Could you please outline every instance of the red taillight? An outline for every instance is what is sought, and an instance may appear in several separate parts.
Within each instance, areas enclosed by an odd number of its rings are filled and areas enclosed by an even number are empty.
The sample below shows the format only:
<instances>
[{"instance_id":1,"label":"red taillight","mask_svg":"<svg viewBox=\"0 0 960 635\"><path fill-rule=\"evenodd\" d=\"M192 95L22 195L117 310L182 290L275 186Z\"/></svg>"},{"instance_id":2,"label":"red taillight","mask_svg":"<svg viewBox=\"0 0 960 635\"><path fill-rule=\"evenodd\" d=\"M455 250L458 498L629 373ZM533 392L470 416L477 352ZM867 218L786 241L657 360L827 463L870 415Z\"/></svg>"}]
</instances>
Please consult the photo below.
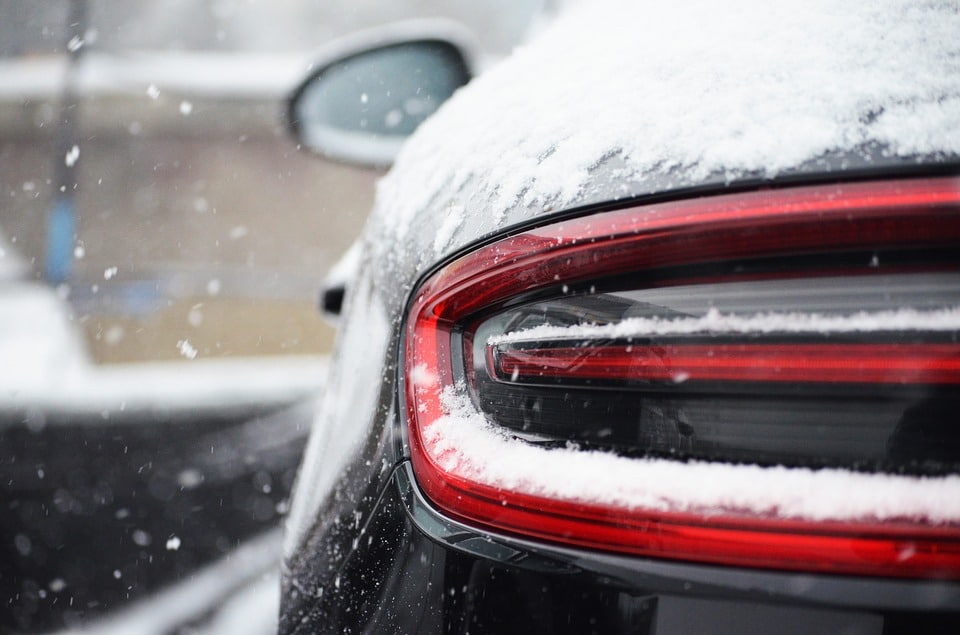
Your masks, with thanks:
<instances>
[{"instance_id":1,"label":"red taillight","mask_svg":"<svg viewBox=\"0 0 960 635\"><path fill-rule=\"evenodd\" d=\"M421 286L411 306L405 346L406 398L413 466L421 487L440 509L471 524L557 542L655 557L756 567L899 576L960 578L960 477L955 475L959 434L949 413L960 400L960 303L957 299L960 245L960 183L954 178L775 190L673 202L601 213L530 230L477 250L443 268ZM921 477L725 464L721 461L861 467L872 462L910 471L927 461L940 476ZM712 322L685 306L723 302L742 314ZM563 447L564 442L614 438L605 455ZM835 496L836 486L859 488L851 505L817 503ZM832 296L824 299L809 291L825 280ZM715 462L688 464L663 460L670 456ZM739 480L747 470L770 488ZM622 478L604 481L594 470L617 472ZM808 304L826 307L822 322ZM669 472L671 483L655 482Z\"/></svg>"},{"instance_id":2,"label":"red taillight","mask_svg":"<svg viewBox=\"0 0 960 635\"><path fill-rule=\"evenodd\" d=\"M960 348L955 344L692 344L647 346L634 344L594 345L588 340L579 342L580 346L520 347L495 347L492 352L492 365L497 378L505 382L534 383L546 381L575 382L586 380L617 381L693 382L700 381L953 384L960 384Z\"/></svg>"}]
</instances>

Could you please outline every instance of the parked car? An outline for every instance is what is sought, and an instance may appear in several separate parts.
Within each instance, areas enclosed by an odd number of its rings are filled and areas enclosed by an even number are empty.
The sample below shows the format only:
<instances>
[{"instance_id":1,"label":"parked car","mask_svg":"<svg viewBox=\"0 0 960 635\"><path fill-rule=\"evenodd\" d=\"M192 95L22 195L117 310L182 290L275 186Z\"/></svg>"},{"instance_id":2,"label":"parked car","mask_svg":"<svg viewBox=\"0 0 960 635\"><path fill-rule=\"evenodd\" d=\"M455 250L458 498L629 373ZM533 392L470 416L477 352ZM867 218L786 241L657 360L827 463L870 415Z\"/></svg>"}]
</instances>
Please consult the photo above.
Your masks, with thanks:
<instances>
[{"instance_id":1,"label":"parked car","mask_svg":"<svg viewBox=\"0 0 960 635\"><path fill-rule=\"evenodd\" d=\"M956 632L960 622L960 179L960 10L946 2L637 3L605 0L573 5L512 57L460 89L408 139L382 183L347 285L332 372L298 479L286 539L280 624L283 633L344 632L449 633ZM409 103L439 103L468 75L469 59L452 39L419 36L365 44L309 78L290 107L302 143L336 157L341 132L383 141L384 128L410 117ZM451 78L440 89L410 77L438 77ZM326 309L336 310L338 289L330 289ZM337 122L333 112L354 112L354 120ZM350 67L376 75L351 80Z\"/></svg>"}]
</instances>

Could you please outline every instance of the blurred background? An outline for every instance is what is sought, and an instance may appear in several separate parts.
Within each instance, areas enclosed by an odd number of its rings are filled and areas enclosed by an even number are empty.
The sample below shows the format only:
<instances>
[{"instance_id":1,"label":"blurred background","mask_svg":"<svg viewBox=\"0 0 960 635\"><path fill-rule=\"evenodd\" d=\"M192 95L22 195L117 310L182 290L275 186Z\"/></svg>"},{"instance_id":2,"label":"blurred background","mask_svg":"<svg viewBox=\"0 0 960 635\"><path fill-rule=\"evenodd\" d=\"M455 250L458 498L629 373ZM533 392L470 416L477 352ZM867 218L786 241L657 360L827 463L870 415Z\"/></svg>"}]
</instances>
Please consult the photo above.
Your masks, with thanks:
<instances>
[{"instance_id":1,"label":"blurred background","mask_svg":"<svg viewBox=\"0 0 960 635\"><path fill-rule=\"evenodd\" d=\"M20 254L33 279L50 281L70 303L94 360L100 363L322 352L329 350L333 333L316 315L317 292L324 273L358 234L372 200L377 171L325 161L297 150L285 127L285 98L305 74L318 49L341 35L402 19L443 16L457 20L473 31L490 60L507 53L520 40L540 2L407 0L377 2L293 0L141 0L118 3L111 0L0 0L0 234L5 235L5 250ZM72 216L66 223L53 219L58 199L65 199Z\"/></svg>"}]
</instances>

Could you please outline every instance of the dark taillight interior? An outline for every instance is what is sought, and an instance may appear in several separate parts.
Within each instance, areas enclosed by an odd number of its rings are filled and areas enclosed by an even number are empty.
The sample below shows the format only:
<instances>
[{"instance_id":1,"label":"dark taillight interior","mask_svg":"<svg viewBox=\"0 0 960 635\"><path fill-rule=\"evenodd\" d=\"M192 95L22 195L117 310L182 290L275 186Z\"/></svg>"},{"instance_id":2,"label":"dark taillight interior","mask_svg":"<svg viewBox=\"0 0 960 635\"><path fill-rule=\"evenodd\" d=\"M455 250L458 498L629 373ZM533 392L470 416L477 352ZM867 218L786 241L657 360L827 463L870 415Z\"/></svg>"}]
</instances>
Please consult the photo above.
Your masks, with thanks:
<instances>
[{"instance_id":1,"label":"dark taillight interior","mask_svg":"<svg viewBox=\"0 0 960 635\"><path fill-rule=\"evenodd\" d=\"M496 460L456 431L473 421L501 440L538 447L558 466L570 460L569 481L592 478L572 467L577 455L596 450L634 465L652 461L751 467L777 476L786 467L811 479L851 471L878 501L891 484L930 489L960 501L960 308L960 180L948 178L808 187L723 195L607 211L529 230L476 250L440 270L419 289L409 316L405 353L407 406L414 469L427 495L449 514L497 530L566 543L657 557L770 568L917 577L960 577L960 515L910 500L871 511L808 513L774 503L752 506L722 493L712 502L674 501L668 487L658 498L656 484L642 483L646 499L551 484L546 473L484 467Z\"/></svg>"},{"instance_id":2,"label":"dark taillight interior","mask_svg":"<svg viewBox=\"0 0 960 635\"><path fill-rule=\"evenodd\" d=\"M930 474L959 471L960 431L946 414L960 411L960 352L956 340L960 302L960 272L914 269L893 274L870 273L869 262L843 276L834 270L830 276L690 284L661 289L579 294L568 286L568 297L512 308L482 322L472 334L471 369L477 404L491 419L535 442L574 440L629 455L652 455L799 466L828 466ZM910 322L909 328L897 329L892 324ZM924 263L934 269L945 262Z\"/></svg>"}]
</instances>

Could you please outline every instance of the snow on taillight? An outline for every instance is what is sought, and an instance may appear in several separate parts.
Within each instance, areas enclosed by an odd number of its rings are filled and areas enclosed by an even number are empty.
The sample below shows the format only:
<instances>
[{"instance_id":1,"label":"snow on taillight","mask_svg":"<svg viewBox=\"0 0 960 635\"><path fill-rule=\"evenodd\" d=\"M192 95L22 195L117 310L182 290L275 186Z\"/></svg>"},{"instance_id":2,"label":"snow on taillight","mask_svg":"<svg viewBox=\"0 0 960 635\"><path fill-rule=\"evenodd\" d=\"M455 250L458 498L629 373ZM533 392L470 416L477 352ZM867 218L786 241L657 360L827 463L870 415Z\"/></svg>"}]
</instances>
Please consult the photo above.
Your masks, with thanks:
<instances>
[{"instance_id":1,"label":"snow on taillight","mask_svg":"<svg viewBox=\"0 0 960 635\"><path fill-rule=\"evenodd\" d=\"M661 558L765 568L890 576L960 578L960 409L960 179L943 178L793 188L689 199L596 213L525 231L476 250L442 268L420 287L410 307L405 344L406 405L414 470L427 496L446 513L480 527L567 544Z\"/></svg>"}]
</instances>

